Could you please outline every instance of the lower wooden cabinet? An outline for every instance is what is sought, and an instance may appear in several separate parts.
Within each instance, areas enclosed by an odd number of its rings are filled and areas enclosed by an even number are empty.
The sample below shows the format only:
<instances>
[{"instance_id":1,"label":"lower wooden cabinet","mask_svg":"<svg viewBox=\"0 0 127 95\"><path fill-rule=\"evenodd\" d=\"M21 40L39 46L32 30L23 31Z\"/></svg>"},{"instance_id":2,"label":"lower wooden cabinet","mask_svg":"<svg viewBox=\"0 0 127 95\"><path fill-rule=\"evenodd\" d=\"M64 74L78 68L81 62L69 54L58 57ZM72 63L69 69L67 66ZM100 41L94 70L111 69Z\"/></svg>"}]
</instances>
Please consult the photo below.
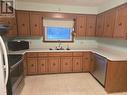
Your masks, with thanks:
<instances>
[{"instance_id":1,"label":"lower wooden cabinet","mask_svg":"<svg viewBox=\"0 0 127 95\"><path fill-rule=\"evenodd\" d=\"M48 73L48 59L46 58L38 58L38 62L37 66L38 74L43 74Z\"/></svg>"},{"instance_id":2,"label":"lower wooden cabinet","mask_svg":"<svg viewBox=\"0 0 127 95\"><path fill-rule=\"evenodd\" d=\"M66 53L68 52L64 53L44 53L30 52L32 53L27 53L27 66L24 65L27 70L24 71L27 73L26 75L44 74L49 73L59 73L76 72L87 72L85 71L89 72L91 68L90 67L91 63L90 61L90 57L91 57L89 52L84 52L86 53L80 52L72 52ZM25 61L24 62L25 64Z\"/></svg>"},{"instance_id":3,"label":"lower wooden cabinet","mask_svg":"<svg viewBox=\"0 0 127 95\"><path fill-rule=\"evenodd\" d=\"M61 72L72 72L72 57L61 57Z\"/></svg>"},{"instance_id":4,"label":"lower wooden cabinet","mask_svg":"<svg viewBox=\"0 0 127 95\"><path fill-rule=\"evenodd\" d=\"M37 74L37 58L27 58L27 64L28 62L27 66L28 70L27 71L28 75L32 75Z\"/></svg>"},{"instance_id":5,"label":"lower wooden cabinet","mask_svg":"<svg viewBox=\"0 0 127 95\"><path fill-rule=\"evenodd\" d=\"M48 58L49 68L49 73L60 73L60 57L50 57Z\"/></svg>"},{"instance_id":6,"label":"lower wooden cabinet","mask_svg":"<svg viewBox=\"0 0 127 95\"><path fill-rule=\"evenodd\" d=\"M91 68L90 67L91 63L91 59L90 52L87 52L83 54L83 59L82 68L84 72L89 72Z\"/></svg>"},{"instance_id":7,"label":"lower wooden cabinet","mask_svg":"<svg viewBox=\"0 0 127 95\"><path fill-rule=\"evenodd\" d=\"M73 72L82 72L82 57L73 57Z\"/></svg>"}]
</instances>

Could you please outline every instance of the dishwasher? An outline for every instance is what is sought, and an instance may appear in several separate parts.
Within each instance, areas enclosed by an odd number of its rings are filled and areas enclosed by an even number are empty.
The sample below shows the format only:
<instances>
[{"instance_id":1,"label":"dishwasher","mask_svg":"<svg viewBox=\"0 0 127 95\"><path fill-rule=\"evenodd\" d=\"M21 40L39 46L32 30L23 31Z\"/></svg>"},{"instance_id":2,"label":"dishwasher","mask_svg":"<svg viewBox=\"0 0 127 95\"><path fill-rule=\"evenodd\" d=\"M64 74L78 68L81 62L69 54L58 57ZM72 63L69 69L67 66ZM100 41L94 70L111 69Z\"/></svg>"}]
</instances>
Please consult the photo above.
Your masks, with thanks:
<instances>
[{"instance_id":1,"label":"dishwasher","mask_svg":"<svg viewBox=\"0 0 127 95\"><path fill-rule=\"evenodd\" d=\"M93 54L94 59L94 63L92 64L94 64L94 68L92 72L91 73L104 87L105 85L105 83L106 73L108 60L104 57L97 54Z\"/></svg>"}]
</instances>

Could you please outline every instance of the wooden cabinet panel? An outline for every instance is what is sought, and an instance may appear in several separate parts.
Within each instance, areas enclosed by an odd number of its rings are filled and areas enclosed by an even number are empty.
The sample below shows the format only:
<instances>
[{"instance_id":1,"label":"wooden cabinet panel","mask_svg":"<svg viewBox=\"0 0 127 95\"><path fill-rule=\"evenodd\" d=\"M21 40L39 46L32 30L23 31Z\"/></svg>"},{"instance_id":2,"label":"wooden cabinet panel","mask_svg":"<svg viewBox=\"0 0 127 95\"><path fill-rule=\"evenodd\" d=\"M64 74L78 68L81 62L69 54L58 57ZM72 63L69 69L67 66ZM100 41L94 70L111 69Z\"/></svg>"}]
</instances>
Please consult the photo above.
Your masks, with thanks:
<instances>
[{"instance_id":1,"label":"wooden cabinet panel","mask_svg":"<svg viewBox=\"0 0 127 95\"><path fill-rule=\"evenodd\" d=\"M116 15L116 9L111 9L113 10L110 10L104 13L105 16L104 21L104 29L103 36L106 37L112 37L113 36L114 28L115 21Z\"/></svg>"},{"instance_id":2,"label":"wooden cabinet panel","mask_svg":"<svg viewBox=\"0 0 127 95\"><path fill-rule=\"evenodd\" d=\"M29 52L28 54L27 52L27 57L32 58L37 58L37 53L35 52Z\"/></svg>"},{"instance_id":3,"label":"wooden cabinet panel","mask_svg":"<svg viewBox=\"0 0 127 95\"><path fill-rule=\"evenodd\" d=\"M18 36L30 36L30 29L29 22L30 24L29 16L29 12L23 11L16 11L17 20L18 28Z\"/></svg>"},{"instance_id":4,"label":"wooden cabinet panel","mask_svg":"<svg viewBox=\"0 0 127 95\"><path fill-rule=\"evenodd\" d=\"M38 65L37 70L38 68L38 74L41 74L48 73L48 64L47 60L48 62L47 58L38 58Z\"/></svg>"},{"instance_id":5,"label":"wooden cabinet panel","mask_svg":"<svg viewBox=\"0 0 127 95\"><path fill-rule=\"evenodd\" d=\"M74 57L81 56L82 58L83 54L82 52L74 52L73 55Z\"/></svg>"},{"instance_id":6,"label":"wooden cabinet panel","mask_svg":"<svg viewBox=\"0 0 127 95\"><path fill-rule=\"evenodd\" d=\"M82 68L84 72L89 71L90 71L91 61L90 63L90 59L91 55L90 57L90 52L86 52L85 54L84 52L83 59Z\"/></svg>"},{"instance_id":7,"label":"wooden cabinet panel","mask_svg":"<svg viewBox=\"0 0 127 95\"><path fill-rule=\"evenodd\" d=\"M82 57L73 57L73 72L82 72Z\"/></svg>"},{"instance_id":8,"label":"wooden cabinet panel","mask_svg":"<svg viewBox=\"0 0 127 95\"><path fill-rule=\"evenodd\" d=\"M116 38L126 39L127 33L127 5L123 5L123 6L117 8L116 20L115 24L115 28L114 32L113 37Z\"/></svg>"},{"instance_id":9,"label":"wooden cabinet panel","mask_svg":"<svg viewBox=\"0 0 127 95\"><path fill-rule=\"evenodd\" d=\"M49 68L49 73L59 73L60 71L60 58L58 57L50 57L48 58Z\"/></svg>"},{"instance_id":10,"label":"wooden cabinet panel","mask_svg":"<svg viewBox=\"0 0 127 95\"><path fill-rule=\"evenodd\" d=\"M7 24L11 26L12 26L10 30L7 32L6 32L5 36L10 37L16 37L17 35L17 29L16 18L14 17L7 17L9 18L5 17L7 18L0 18L0 23Z\"/></svg>"},{"instance_id":11,"label":"wooden cabinet panel","mask_svg":"<svg viewBox=\"0 0 127 95\"><path fill-rule=\"evenodd\" d=\"M42 36L43 32L43 28L42 30L43 26L43 20L41 14L32 12L30 14L30 26L31 30L30 28L31 32L31 36Z\"/></svg>"},{"instance_id":12,"label":"wooden cabinet panel","mask_svg":"<svg viewBox=\"0 0 127 95\"><path fill-rule=\"evenodd\" d=\"M47 57L48 55L49 54L44 52L40 52L36 54L38 54L38 57Z\"/></svg>"},{"instance_id":13,"label":"wooden cabinet panel","mask_svg":"<svg viewBox=\"0 0 127 95\"><path fill-rule=\"evenodd\" d=\"M104 29L104 14L99 14L98 16L97 14L97 18L96 29L96 36L98 37L102 37Z\"/></svg>"},{"instance_id":14,"label":"wooden cabinet panel","mask_svg":"<svg viewBox=\"0 0 127 95\"><path fill-rule=\"evenodd\" d=\"M38 74L37 73L37 58L27 58L27 60L28 72L27 71L28 75Z\"/></svg>"},{"instance_id":15,"label":"wooden cabinet panel","mask_svg":"<svg viewBox=\"0 0 127 95\"><path fill-rule=\"evenodd\" d=\"M72 72L72 57L61 57L61 72Z\"/></svg>"},{"instance_id":16,"label":"wooden cabinet panel","mask_svg":"<svg viewBox=\"0 0 127 95\"><path fill-rule=\"evenodd\" d=\"M84 15L78 15L76 18L76 28L75 26L76 31L76 35L77 37L81 37L85 36L86 30L86 16Z\"/></svg>"},{"instance_id":17,"label":"wooden cabinet panel","mask_svg":"<svg viewBox=\"0 0 127 95\"><path fill-rule=\"evenodd\" d=\"M27 59L25 54L23 57L24 58L23 63L24 74L26 77L27 73Z\"/></svg>"},{"instance_id":18,"label":"wooden cabinet panel","mask_svg":"<svg viewBox=\"0 0 127 95\"><path fill-rule=\"evenodd\" d=\"M86 25L86 36L95 36L96 22L96 16L94 15L89 15L87 16Z\"/></svg>"}]
</instances>

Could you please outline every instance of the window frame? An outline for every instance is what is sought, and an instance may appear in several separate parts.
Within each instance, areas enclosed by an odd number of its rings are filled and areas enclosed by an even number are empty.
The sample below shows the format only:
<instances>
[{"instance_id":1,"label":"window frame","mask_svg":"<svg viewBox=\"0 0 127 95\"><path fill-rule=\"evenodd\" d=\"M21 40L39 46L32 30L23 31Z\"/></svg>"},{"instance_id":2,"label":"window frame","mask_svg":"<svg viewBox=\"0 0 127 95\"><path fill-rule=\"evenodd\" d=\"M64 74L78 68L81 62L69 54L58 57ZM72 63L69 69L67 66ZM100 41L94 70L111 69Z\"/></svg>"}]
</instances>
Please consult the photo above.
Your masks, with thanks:
<instances>
[{"instance_id":1,"label":"window frame","mask_svg":"<svg viewBox=\"0 0 127 95\"><path fill-rule=\"evenodd\" d=\"M66 41L62 40L46 40L46 32L47 28L45 26L44 29L44 33L43 38L43 42L64 42L69 43L74 42L74 37L73 32L74 34L73 28L71 34L72 36L70 41L68 40L69 41L65 40Z\"/></svg>"}]
</instances>

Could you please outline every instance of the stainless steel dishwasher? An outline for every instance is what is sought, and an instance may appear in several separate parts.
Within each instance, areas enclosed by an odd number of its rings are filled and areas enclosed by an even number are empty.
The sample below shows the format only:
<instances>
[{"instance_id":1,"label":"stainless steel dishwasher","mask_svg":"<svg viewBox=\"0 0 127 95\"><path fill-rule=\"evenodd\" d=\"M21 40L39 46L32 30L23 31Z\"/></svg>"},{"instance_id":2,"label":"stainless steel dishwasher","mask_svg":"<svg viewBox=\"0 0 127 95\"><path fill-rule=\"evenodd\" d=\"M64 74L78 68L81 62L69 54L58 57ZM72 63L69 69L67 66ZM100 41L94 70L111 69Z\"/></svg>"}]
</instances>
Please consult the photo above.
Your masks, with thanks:
<instances>
[{"instance_id":1,"label":"stainless steel dishwasher","mask_svg":"<svg viewBox=\"0 0 127 95\"><path fill-rule=\"evenodd\" d=\"M105 82L106 74L107 64L108 62L106 58L101 56L97 54L95 54L93 55L94 59L94 70L90 73L104 86L105 86Z\"/></svg>"}]
</instances>

